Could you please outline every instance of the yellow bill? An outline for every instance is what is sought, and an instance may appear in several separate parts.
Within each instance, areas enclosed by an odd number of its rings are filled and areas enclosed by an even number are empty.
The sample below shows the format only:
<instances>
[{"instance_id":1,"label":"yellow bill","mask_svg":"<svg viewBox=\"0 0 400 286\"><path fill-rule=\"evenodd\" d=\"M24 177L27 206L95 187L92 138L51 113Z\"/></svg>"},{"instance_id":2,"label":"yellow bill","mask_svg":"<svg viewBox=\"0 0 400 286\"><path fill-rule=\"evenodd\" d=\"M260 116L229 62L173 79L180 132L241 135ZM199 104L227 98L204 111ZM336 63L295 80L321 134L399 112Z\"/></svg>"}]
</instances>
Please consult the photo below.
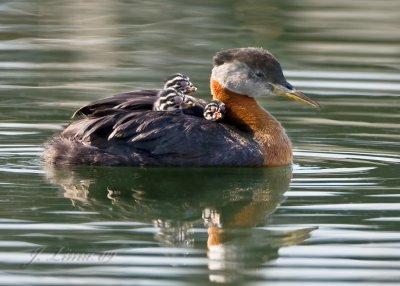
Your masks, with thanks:
<instances>
[{"instance_id":1,"label":"yellow bill","mask_svg":"<svg viewBox=\"0 0 400 286\"><path fill-rule=\"evenodd\" d=\"M279 84L271 83L269 84L273 87L272 92L277 95L282 96L284 96L290 99L306 104L313 106L315 108L320 109L320 106L318 102L308 97L302 92L293 88L289 89L289 88Z\"/></svg>"}]
</instances>

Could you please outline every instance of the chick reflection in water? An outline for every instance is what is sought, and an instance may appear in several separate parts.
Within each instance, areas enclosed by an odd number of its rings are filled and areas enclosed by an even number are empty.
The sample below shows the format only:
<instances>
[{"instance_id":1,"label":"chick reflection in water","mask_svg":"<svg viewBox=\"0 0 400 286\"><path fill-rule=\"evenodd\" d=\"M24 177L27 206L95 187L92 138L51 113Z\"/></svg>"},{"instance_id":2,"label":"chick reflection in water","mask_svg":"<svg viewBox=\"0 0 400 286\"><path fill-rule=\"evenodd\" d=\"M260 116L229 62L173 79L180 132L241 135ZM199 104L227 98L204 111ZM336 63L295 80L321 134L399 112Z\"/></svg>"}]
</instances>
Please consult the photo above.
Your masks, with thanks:
<instances>
[{"instance_id":1,"label":"chick reflection in water","mask_svg":"<svg viewBox=\"0 0 400 286\"><path fill-rule=\"evenodd\" d=\"M61 186L64 197L72 200L75 207L87 211L94 211L101 214L106 221L108 217L118 221L132 221L155 225L157 232L151 242L157 241L161 246L198 248L207 252L208 259L209 279L217 281L225 281L229 278L239 280L242 272L255 267L277 257L278 249L282 246L301 242L306 239L309 231L301 235L291 232L272 232L260 226L266 226L268 217L284 201L284 193L288 190L291 179L291 167L284 167L264 169L258 168L222 168L218 169L200 168L189 169L171 168L151 168L147 169L123 167L117 168L97 167L93 168L77 167L69 168L49 168L46 173L51 182ZM198 231L205 226L207 231Z\"/></svg>"}]
</instances>

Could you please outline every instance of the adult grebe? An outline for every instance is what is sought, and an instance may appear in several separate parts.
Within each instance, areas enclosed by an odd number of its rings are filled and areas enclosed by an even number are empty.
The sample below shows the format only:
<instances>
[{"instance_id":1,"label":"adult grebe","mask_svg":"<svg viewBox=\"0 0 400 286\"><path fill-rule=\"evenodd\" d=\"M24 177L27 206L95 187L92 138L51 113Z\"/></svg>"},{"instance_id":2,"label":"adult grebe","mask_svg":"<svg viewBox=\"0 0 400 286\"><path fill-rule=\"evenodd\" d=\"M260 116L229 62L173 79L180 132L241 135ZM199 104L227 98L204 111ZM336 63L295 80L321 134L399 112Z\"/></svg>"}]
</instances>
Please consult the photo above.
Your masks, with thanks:
<instances>
[{"instance_id":1,"label":"adult grebe","mask_svg":"<svg viewBox=\"0 0 400 286\"><path fill-rule=\"evenodd\" d=\"M220 51L215 56L210 82L213 99L221 101L225 104L226 113L223 122L213 122L203 118L203 108L199 114L190 109L176 112L152 111L158 91L145 90L118 95L88 105L79 109L79 113L87 116L72 122L61 134L46 143L43 157L46 162L54 164L118 165L179 166L280 166L290 164L292 160L291 143L283 127L273 116L256 103L255 97L272 94L282 95L318 107L318 103L296 90L286 81L278 61L268 52L260 48L238 48Z\"/></svg>"}]
</instances>

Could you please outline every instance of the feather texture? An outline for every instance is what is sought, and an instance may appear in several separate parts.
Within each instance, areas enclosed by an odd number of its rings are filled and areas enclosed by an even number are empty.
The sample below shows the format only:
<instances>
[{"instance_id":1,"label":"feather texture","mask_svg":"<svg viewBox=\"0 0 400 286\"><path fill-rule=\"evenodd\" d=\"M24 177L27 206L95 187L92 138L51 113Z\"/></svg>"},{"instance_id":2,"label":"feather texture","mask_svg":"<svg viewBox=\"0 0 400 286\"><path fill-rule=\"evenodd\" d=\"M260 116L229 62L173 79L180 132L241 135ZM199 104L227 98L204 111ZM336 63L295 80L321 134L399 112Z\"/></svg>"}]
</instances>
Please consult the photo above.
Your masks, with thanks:
<instances>
[{"instance_id":1,"label":"feather texture","mask_svg":"<svg viewBox=\"0 0 400 286\"><path fill-rule=\"evenodd\" d=\"M195 107L188 110L168 112L152 110L153 103L157 98L158 90L145 90L120 94L96 101L78 109L73 117L83 116L74 121L62 132L60 136L51 140L46 144L44 158L47 162L57 164L121 165L138 165L203 166L260 166L263 162L262 153L257 143L253 141L251 134L246 133L228 124L212 122L203 118L203 111L206 101L194 97L190 97L195 103Z\"/></svg>"}]
</instances>

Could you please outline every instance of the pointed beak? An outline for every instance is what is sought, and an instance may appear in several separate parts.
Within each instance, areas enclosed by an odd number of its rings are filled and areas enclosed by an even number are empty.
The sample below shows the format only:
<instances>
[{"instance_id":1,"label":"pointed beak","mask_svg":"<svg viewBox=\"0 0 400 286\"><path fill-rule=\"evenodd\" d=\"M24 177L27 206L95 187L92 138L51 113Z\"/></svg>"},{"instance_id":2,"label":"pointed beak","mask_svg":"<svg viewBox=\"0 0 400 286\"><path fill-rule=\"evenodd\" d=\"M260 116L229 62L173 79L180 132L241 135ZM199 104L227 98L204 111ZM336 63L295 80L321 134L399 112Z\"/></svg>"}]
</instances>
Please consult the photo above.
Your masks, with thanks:
<instances>
[{"instance_id":1,"label":"pointed beak","mask_svg":"<svg viewBox=\"0 0 400 286\"><path fill-rule=\"evenodd\" d=\"M284 96L288 98L299 102L302 103L310 105L317 109L320 109L320 106L318 102L308 97L302 92L296 89L288 83L284 83L286 84L284 85L273 83L269 83L272 87L272 92L277 95Z\"/></svg>"},{"instance_id":2,"label":"pointed beak","mask_svg":"<svg viewBox=\"0 0 400 286\"><path fill-rule=\"evenodd\" d=\"M197 87L192 84L186 87L186 91L187 93L191 93L197 91Z\"/></svg>"}]
</instances>

